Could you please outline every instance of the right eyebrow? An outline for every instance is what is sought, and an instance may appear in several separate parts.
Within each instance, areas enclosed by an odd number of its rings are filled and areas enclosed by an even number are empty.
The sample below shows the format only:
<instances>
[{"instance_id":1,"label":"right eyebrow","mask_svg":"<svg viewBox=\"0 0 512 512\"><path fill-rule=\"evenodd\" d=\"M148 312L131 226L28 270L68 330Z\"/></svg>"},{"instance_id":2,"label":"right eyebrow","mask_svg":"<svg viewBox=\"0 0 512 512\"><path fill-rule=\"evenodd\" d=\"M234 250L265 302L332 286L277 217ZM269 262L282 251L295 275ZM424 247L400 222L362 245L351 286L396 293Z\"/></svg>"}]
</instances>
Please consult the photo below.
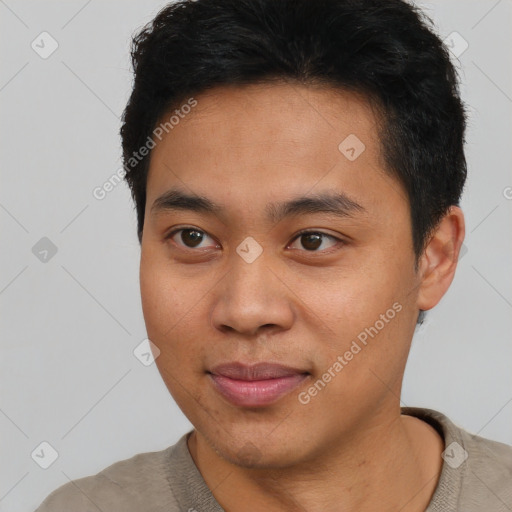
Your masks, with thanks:
<instances>
[{"instance_id":1,"label":"right eyebrow","mask_svg":"<svg viewBox=\"0 0 512 512\"><path fill-rule=\"evenodd\" d=\"M352 217L359 213L367 213L367 209L343 192L326 191L327 192L297 197L289 201L276 203L269 203L266 207L266 214L272 222L276 223L289 216L323 213L332 214L339 217ZM207 197L195 194L189 194L177 188L173 188L167 191L156 199L151 207L151 213L156 215L164 212L181 210L209 214L218 214L225 211L225 207L212 201Z\"/></svg>"},{"instance_id":2,"label":"right eyebrow","mask_svg":"<svg viewBox=\"0 0 512 512\"><path fill-rule=\"evenodd\" d=\"M180 210L187 210L201 213L214 214L218 213L222 210L221 206L216 204L206 197L194 194L188 194L178 189L171 189L160 196L154 201L151 207L151 213L157 214L169 211Z\"/></svg>"}]
</instances>

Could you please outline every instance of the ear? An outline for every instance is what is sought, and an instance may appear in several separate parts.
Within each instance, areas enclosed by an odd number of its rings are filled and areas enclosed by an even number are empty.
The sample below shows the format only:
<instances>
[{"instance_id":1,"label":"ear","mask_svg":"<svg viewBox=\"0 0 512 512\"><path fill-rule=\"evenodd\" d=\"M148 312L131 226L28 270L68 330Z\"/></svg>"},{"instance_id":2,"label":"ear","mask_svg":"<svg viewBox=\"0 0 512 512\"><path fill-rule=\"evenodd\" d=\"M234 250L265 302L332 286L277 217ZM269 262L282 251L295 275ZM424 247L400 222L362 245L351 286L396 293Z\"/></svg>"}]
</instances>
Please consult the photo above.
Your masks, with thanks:
<instances>
[{"instance_id":1,"label":"ear","mask_svg":"<svg viewBox=\"0 0 512 512\"><path fill-rule=\"evenodd\" d=\"M420 284L417 301L417 308L423 310L428 310L434 307L441 299L448 289L454 277L460 251L465 235L465 225L463 211L458 206L451 206L438 225L423 253L420 258L419 269Z\"/></svg>"}]
</instances>

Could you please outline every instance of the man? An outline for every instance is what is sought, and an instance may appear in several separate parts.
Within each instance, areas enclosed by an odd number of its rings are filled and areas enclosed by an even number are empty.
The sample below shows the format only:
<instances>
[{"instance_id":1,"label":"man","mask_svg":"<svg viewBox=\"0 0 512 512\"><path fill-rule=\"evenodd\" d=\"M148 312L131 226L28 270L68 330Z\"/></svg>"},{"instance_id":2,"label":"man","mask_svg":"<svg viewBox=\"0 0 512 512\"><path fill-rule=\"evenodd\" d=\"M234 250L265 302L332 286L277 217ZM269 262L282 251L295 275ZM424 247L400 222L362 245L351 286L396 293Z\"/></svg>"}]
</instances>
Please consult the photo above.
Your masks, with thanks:
<instances>
[{"instance_id":1,"label":"man","mask_svg":"<svg viewBox=\"0 0 512 512\"><path fill-rule=\"evenodd\" d=\"M440 301L453 280L464 235L464 216L458 205L466 177L464 150L465 113L448 53L419 11L401 0L188 0L169 5L136 37L132 54L136 80L121 129L126 176L137 208L141 256L140 279L144 317L159 370L171 394L195 428L163 452L141 454L115 464L96 475L71 482L49 495L38 511L345 511L499 511L512 509L512 448L465 432L438 411L400 407L401 384L415 325Z\"/></svg>"}]
</instances>

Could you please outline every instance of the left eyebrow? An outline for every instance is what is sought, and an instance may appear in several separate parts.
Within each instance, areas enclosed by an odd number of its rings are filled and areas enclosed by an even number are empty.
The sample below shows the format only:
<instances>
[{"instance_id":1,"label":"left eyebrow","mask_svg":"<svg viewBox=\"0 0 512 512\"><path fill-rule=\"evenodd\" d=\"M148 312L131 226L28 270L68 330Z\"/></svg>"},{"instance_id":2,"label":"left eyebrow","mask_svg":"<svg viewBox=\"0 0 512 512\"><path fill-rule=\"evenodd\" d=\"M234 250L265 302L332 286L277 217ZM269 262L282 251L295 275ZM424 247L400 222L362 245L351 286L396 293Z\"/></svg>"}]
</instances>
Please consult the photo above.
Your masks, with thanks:
<instances>
[{"instance_id":1,"label":"left eyebrow","mask_svg":"<svg viewBox=\"0 0 512 512\"><path fill-rule=\"evenodd\" d=\"M283 219L290 216L320 213L327 213L342 217L352 217L358 214L367 213L366 209L361 205L344 193L340 192L327 192L323 193L299 197L287 202L269 204L266 208L267 216L275 223L279 222Z\"/></svg>"},{"instance_id":2,"label":"left eyebrow","mask_svg":"<svg viewBox=\"0 0 512 512\"><path fill-rule=\"evenodd\" d=\"M358 214L368 213L366 209L360 204L343 192L326 192L298 197L286 202L270 203L265 207L265 212L269 220L276 223L287 217L319 213L327 213L342 217L352 217ZM220 214L226 211L225 207L216 203L204 196L186 193L182 190L175 188L164 193L155 200L151 207L151 213L156 214L171 211L192 211L207 214Z\"/></svg>"}]
</instances>

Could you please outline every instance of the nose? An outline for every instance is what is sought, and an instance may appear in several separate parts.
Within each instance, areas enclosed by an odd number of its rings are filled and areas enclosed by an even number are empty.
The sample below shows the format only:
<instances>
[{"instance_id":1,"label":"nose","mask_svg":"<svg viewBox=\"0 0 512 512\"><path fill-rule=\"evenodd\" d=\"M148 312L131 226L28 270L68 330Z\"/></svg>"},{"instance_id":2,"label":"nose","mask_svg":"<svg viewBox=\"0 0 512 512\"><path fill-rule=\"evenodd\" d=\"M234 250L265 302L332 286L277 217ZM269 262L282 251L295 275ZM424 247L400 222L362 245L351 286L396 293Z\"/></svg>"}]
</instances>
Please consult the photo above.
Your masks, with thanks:
<instances>
[{"instance_id":1,"label":"nose","mask_svg":"<svg viewBox=\"0 0 512 512\"><path fill-rule=\"evenodd\" d=\"M236 253L231 254L230 269L220 281L214 292L214 304L212 312L212 322L213 326L223 332L234 331L249 336L253 336L266 329L279 331L291 328L295 317L293 305L292 293L283 281L276 266L272 266L271 257L267 257L265 250L255 261L248 263Z\"/></svg>"}]
</instances>

